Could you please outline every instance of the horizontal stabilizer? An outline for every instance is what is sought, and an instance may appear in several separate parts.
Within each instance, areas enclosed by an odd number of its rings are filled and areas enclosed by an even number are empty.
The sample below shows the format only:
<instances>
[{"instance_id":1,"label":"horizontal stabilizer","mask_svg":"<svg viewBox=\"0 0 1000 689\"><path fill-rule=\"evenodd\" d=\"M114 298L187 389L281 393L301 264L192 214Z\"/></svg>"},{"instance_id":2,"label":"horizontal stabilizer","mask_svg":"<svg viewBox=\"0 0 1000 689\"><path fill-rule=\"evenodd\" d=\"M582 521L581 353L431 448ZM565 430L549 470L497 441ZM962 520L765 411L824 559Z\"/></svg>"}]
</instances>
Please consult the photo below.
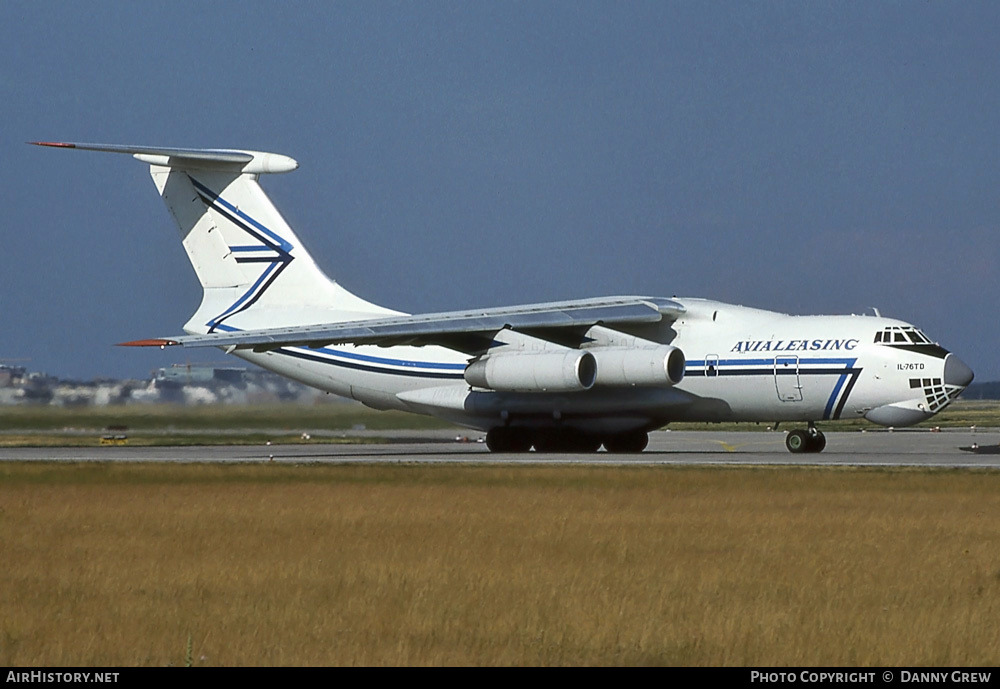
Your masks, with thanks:
<instances>
[{"instance_id":1,"label":"horizontal stabilizer","mask_svg":"<svg viewBox=\"0 0 1000 689\"><path fill-rule=\"evenodd\" d=\"M246 174L277 173L293 171L298 167L297 161L285 155L247 150L213 149L196 149L106 144L55 142L28 142L34 145L57 148L128 154L143 162L153 165L184 169L234 169Z\"/></svg>"}]
</instances>

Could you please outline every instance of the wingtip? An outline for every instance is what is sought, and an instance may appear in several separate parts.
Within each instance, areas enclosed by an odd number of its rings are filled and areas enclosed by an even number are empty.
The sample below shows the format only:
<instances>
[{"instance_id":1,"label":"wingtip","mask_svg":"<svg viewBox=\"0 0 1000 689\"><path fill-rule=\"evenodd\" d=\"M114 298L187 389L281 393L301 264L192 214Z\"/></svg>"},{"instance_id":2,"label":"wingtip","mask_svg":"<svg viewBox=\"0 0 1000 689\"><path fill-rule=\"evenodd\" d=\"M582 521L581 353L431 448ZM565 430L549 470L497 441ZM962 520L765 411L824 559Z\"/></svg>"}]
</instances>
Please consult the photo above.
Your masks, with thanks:
<instances>
[{"instance_id":1,"label":"wingtip","mask_svg":"<svg viewBox=\"0 0 1000 689\"><path fill-rule=\"evenodd\" d=\"M36 141L26 142L32 146L33 145L49 147L64 148L76 148L76 144L71 143L59 142L50 142Z\"/></svg>"}]
</instances>

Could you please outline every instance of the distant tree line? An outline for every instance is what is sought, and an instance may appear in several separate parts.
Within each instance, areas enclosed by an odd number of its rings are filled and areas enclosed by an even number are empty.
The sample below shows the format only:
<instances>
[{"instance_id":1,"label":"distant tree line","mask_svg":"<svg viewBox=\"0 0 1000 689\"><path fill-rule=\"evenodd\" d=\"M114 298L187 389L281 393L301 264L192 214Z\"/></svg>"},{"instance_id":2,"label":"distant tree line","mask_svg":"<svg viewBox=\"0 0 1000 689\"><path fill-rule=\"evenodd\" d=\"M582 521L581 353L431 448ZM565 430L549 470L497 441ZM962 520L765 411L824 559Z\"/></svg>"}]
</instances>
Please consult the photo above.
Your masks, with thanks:
<instances>
[{"instance_id":1,"label":"distant tree line","mask_svg":"<svg viewBox=\"0 0 1000 689\"><path fill-rule=\"evenodd\" d=\"M961 398L967 400L990 399L1000 399L1000 381L991 381L993 382L975 383L971 384L963 393Z\"/></svg>"}]
</instances>

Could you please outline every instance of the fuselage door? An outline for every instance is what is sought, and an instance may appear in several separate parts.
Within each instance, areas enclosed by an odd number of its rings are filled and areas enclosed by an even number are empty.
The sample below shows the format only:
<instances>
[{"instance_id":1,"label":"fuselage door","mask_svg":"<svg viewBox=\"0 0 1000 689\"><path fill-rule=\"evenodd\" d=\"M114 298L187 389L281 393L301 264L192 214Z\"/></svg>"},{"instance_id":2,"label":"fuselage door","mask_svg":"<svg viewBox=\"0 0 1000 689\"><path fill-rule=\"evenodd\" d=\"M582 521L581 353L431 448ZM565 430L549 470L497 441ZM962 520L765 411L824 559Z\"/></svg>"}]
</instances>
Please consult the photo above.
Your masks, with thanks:
<instances>
[{"instance_id":1,"label":"fuselage door","mask_svg":"<svg viewBox=\"0 0 1000 689\"><path fill-rule=\"evenodd\" d=\"M780 401L793 402L803 400L799 371L799 358L795 356L777 356L774 360L774 372L776 392Z\"/></svg>"}]
</instances>

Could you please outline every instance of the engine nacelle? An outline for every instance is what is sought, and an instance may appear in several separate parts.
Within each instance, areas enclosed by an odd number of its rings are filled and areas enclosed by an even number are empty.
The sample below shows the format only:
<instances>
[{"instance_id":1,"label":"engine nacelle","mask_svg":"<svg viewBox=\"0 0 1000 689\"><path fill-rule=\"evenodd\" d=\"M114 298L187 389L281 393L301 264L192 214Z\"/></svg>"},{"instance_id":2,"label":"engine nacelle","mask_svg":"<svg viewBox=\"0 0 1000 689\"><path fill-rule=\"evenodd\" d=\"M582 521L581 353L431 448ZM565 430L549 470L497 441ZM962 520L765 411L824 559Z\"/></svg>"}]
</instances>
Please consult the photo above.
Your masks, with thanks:
<instances>
[{"instance_id":1,"label":"engine nacelle","mask_svg":"<svg viewBox=\"0 0 1000 689\"><path fill-rule=\"evenodd\" d=\"M597 363L596 386L672 386L680 383L684 376L686 364L685 356L679 348L669 345L638 348L630 347L601 347L590 350L595 356Z\"/></svg>"},{"instance_id":2,"label":"engine nacelle","mask_svg":"<svg viewBox=\"0 0 1000 689\"><path fill-rule=\"evenodd\" d=\"M472 362L465 370L464 379L472 386L500 391L519 392L569 392L587 390L594 385L597 373L597 367L594 355L585 351L568 349L557 351L527 351L491 354Z\"/></svg>"}]
</instances>

